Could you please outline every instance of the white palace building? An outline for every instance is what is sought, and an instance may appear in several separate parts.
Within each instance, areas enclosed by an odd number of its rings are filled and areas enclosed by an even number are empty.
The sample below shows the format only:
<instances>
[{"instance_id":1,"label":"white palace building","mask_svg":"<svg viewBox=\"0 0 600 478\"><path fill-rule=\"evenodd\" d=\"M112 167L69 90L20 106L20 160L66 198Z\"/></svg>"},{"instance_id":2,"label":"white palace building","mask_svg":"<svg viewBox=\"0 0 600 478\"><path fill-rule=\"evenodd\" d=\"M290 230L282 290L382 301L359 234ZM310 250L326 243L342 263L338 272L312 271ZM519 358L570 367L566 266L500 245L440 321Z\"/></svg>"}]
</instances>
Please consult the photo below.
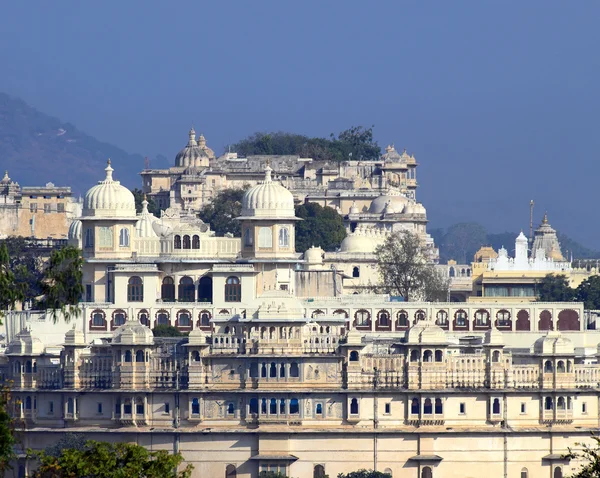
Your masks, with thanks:
<instances>
[{"instance_id":1,"label":"white palace building","mask_svg":"<svg viewBox=\"0 0 600 478\"><path fill-rule=\"evenodd\" d=\"M85 194L82 217L71 226L70 239L83 249L85 297L80 317L68 324L28 312L6 316L7 346L0 358L0 375L13 382L14 414L21 421L21 448L43 449L68 433L84 433L94 440L135 442L154 450L179 451L194 468L194 478L256 478L260 470L277 470L297 478L330 476L363 468L389 472L395 478L539 478L562 478L578 465L562 458L568 447L585 440L600 427L600 334L581 303L502 302L450 303L399 302L385 295L356 294L353 278L325 262L319 249L296 253L294 241L295 216L293 195L272 177L267 165L264 180L247 191L242 204L242 238L216 237L206 224L177 208L168 208L159 219L146 210L136 215L133 195L113 178L110 163L105 178ZM169 324L189 335L177 338L154 337L151 328ZM14 469L14 476L25 476L33 465L22 456Z\"/></svg>"}]
</instances>

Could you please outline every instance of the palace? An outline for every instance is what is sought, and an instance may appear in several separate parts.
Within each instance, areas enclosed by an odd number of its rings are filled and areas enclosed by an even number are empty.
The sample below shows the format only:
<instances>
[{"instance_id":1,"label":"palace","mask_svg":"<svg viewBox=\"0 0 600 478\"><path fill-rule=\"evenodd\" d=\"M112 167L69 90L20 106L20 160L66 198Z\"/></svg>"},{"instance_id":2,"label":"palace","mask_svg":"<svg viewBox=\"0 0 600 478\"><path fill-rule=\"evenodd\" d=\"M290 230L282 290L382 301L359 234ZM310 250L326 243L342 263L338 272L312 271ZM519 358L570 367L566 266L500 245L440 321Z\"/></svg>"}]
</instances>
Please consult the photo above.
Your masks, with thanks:
<instances>
[{"instance_id":1,"label":"palace","mask_svg":"<svg viewBox=\"0 0 600 478\"><path fill-rule=\"evenodd\" d=\"M43 449L69 432L84 433L93 440L130 440L152 449L179 452L195 467L193 477L256 478L260 470L277 470L293 477L325 477L366 467L388 472L395 478L538 477L563 478L578 466L561 457L574 442L589 441L590 432L600 427L600 335L593 316L579 303L550 303L500 300L460 303L399 302L392 296L362 293L357 281L369 275L356 259L368 257L386 234L405 223L403 215L425 214L410 197L390 195L348 212L355 227L338 253L325 253L314 247L303 253L294 249L294 195L264 166L262 180L247 190L242 201L241 238L218 237L188 209L172 204L157 218L144 209L136 215L133 194L115 180L110 162L104 179L86 193L81 218L72 224L68 239L83 248L85 297L80 318L70 323L26 310L6 316L7 347L0 359L0 375L13 382L14 414L22 423L21 448ZM173 338L153 336L152 328L167 324L188 335ZM23 477L34 465L21 454L13 473ZM194 165L211 164L207 149L194 152ZM359 267L358 276L343 267ZM182 157L179 168L191 166Z\"/></svg>"}]
</instances>

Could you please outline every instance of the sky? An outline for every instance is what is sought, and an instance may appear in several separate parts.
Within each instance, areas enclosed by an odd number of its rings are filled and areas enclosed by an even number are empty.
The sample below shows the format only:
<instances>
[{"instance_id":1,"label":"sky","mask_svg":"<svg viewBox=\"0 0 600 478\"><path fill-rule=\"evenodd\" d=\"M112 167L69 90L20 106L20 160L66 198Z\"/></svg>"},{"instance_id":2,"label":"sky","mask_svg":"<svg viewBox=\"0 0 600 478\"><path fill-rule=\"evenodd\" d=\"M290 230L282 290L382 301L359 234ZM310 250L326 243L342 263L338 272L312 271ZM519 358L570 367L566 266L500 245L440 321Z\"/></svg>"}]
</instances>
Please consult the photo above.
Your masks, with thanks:
<instances>
[{"instance_id":1,"label":"sky","mask_svg":"<svg viewBox=\"0 0 600 478\"><path fill-rule=\"evenodd\" d=\"M590 246L600 250L600 223L595 205L600 166L595 157L600 148L599 30L600 1L398 1L217 1L117 1L87 2L63 0L59 2L4 2L0 19L0 91L22 98L40 111L76 125L82 131L131 152L153 157L160 153L171 159L185 145L190 125L207 137L208 145L220 154L226 145L257 131L279 130L324 137L355 125L374 126L375 139L383 146L392 143L415 154L419 164L417 197L426 206L431 227L445 227L460 221L479 221L493 232L528 230L530 199L536 200L536 223L547 210L552 226Z\"/></svg>"}]
</instances>

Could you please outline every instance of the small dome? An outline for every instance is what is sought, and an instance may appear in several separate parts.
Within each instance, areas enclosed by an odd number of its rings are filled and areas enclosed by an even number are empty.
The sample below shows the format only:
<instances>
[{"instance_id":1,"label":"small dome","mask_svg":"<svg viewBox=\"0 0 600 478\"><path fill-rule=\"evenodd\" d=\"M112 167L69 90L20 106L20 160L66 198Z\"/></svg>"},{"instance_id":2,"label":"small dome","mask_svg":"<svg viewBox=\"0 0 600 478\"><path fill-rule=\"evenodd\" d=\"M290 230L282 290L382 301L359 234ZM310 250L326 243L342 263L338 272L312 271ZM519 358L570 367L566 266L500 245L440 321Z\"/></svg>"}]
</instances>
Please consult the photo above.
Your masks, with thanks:
<instances>
[{"instance_id":1,"label":"small dome","mask_svg":"<svg viewBox=\"0 0 600 478\"><path fill-rule=\"evenodd\" d=\"M159 219L149 212L147 208L148 202L144 196L144 200L142 202L142 212L138 215L139 219L136 224L136 236L142 238L147 238L156 237L159 235L154 231L153 224Z\"/></svg>"},{"instance_id":2,"label":"small dome","mask_svg":"<svg viewBox=\"0 0 600 478\"><path fill-rule=\"evenodd\" d=\"M80 220L77 219L72 221L69 227L68 234L68 241L73 244L77 244L81 241L82 235L82 224Z\"/></svg>"},{"instance_id":3,"label":"small dome","mask_svg":"<svg viewBox=\"0 0 600 478\"><path fill-rule=\"evenodd\" d=\"M426 215L426 208L420 203L416 203L414 206L414 213L417 214Z\"/></svg>"},{"instance_id":4,"label":"small dome","mask_svg":"<svg viewBox=\"0 0 600 478\"><path fill-rule=\"evenodd\" d=\"M545 336L536 340L533 346L533 353L547 355L570 355L574 354L574 345L570 340L562 336L562 334L558 331L549 331Z\"/></svg>"},{"instance_id":5,"label":"small dome","mask_svg":"<svg viewBox=\"0 0 600 478\"><path fill-rule=\"evenodd\" d=\"M133 194L125 187L120 185L120 181L115 181L112 176L113 170L109 158L107 167L105 168L106 176L105 180L101 181L95 186L88 190L84 197L83 210L83 216L104 217L135 217L135 202Z\"/></svg>"},{"instance_id":6,"label":"small dome","mask_svg":"<svg viewBox=\"0 0 600 478\"><path fill-rule=\"evenodd\" d=\"M151 329L136 320L127 320L126 323L121 326L114 331L112 342L113 344L130 345L138 344L139 345L153 345L153 334Z\"/></svg>"},{"instance_id":7,"label":"small dome","mask_svg":"<svg viewBox=\"0 0 600 478\"><path fill-rule=\"evenodd\" d=\"M360 211L354 200L349 210L349 214L358 214Z\"/></svg>"},{"instance_id":8,"label":"small dome","mask_svg":"<svg viewBox=\"0 0 600 478\"><path fill-rule=\"evenodd\" d=\"M377 245L372 238L362 235L356 234L351 234L344 238L340 246L341 253L342 252L373 253L376 249Z\"/></svg>"},{"instance_id":9,"label":"small dome","mask_svg":"<svg viewBox=\"0 0 600 478\"><path fill-rule=\"evenodd\" d=\"M199 167L208 165L209 154L197 143L195 136L195 131L192 127L189 132L189 140L187 145L176 155L175 164L176 167L182 167L186 168L191 167ZM205 141L203 136L201 136L205 148Z\"/></svg>"},{"instance_id":10,"label":"small dome","mask_svg":"<svg viewBox=\"0 0 600 478\"><path fill-rule=\"evenodd\" d=\"M447 344L447 339L445 331L440 327L436 325L429 319L419 321L407 331L407 343L412 344Z\"/></svg>"},{"instance_id":11,"label":"small dome","mask_svg":"<svg viewBox=\"0 0 600 478\"><path fill-rule=\"evenodd\" d=\"M405 196L398 194L388 194L386 195L381 195L373 200L370 205L368 213L374 213L379 214L383 213L388 201L395 212L402 212L405 206L409 201Z\"/></svg>"},{"instance_id":12,"label":"small dome","mask_svg":"<svg viewBox=\"0 0 600 478\"><path fill-rule=\"evenodd\" d=\"M271 175L272 169L267 165L265 169L265 180L259 184L249 189L244 195L242 201L242 217L275 218L295 218L294 199L292 193L283 186L277 182L272 181Z\"/></svg>"},{"instance_id":13,"label":"small dome","mask_svg":"<svg viewBox=\"0 0 600 478\"><path fill-rule=\"evenodd\" d=\"M323 263L323 256L324 252L322 248L313 246L306 251L304 255L304 258L308 264L316 265Z\"/></svg>"}]
</instances>

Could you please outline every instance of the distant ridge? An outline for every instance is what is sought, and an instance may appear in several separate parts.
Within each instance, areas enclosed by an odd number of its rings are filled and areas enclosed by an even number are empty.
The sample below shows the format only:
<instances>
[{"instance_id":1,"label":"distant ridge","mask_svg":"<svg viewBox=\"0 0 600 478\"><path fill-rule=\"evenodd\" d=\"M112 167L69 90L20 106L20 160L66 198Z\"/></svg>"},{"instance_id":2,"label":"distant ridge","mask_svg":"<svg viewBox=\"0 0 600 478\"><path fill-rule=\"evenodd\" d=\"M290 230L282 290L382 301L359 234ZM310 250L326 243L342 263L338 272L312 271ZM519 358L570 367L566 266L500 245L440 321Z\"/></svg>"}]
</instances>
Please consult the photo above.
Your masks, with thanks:
<instances>
[{"instance_id":1,"label":"distant ridge","mask_svg":"<svg viewBox=\"0 0 600 478\"><path fill-rule=\"evenodd\" d=\"M70 186L75 194L81 194L103 177L106 160L110 157L116 170L115 177L128 187L139 187L141 179L138 174L144 167L143 155L129 153L113 145L101 141L80 131L72 124L62 122L58 119L40 112L23 101L0 92L0 173L7 169L11 178L23 185L42 185L50 181L61 186Z\"/></svg>"}]
</instances>

